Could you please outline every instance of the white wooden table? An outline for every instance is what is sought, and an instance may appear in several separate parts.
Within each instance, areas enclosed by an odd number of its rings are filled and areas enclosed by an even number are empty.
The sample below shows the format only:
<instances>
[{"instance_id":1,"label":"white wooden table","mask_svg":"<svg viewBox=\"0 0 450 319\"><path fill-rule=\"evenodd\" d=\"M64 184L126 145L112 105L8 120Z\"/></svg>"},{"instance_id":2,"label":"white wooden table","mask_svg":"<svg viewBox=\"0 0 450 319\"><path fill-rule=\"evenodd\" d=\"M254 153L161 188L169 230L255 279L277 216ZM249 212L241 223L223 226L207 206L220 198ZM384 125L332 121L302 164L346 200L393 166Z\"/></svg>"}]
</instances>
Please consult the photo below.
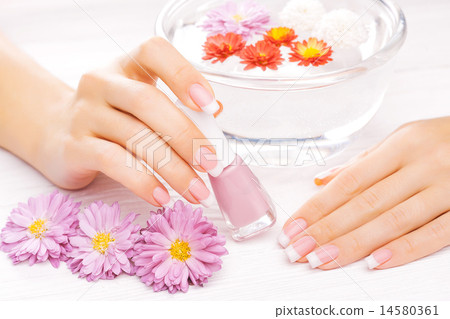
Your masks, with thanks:
<instances>
[{"instance_id":1,"label":"white wooden table","mask_svg":"<svg viewBox=\"0 0 450 319\"><path fill-rule=\"evenodd\" d=\"M278 205L278 224L263 236L241 243L236 243L229 239L227 245L230 254L224 258L223 270L213 276L205 288L191 288L187 294L154 293L135 277L122 276L112 281L100 281L94 285L71 274L64 264L58 269L54 269L48 264L14 266L4 253L0 253L0 299L92 299L113 300L117 299L174 300L254 300L277 299L308 300L356 300L419 299L450 300L450 249L445 249L431 256L402 267L383 271L369 271L363 261L329 272L310 269L308 265L290 264L275 240L287 216L317 191L311 178L324 167L306 167L293 169L279 169L255 168L256 172ZM341 163L378 141L401 124L413 120L441 116L450 114L450 46L447 38L450 27L450 1L400 0L408 20L409 34L406 43L398 56L396 71L381 110L344 153L327 162L327 167ZM1 0L0 5L0 29L16 43L57 76L75 87L81 74L104 63L123 53L86 15L72 0ZM129 50L152 35L155 18L165 1L149 0L120 1L116 0L76 0L124 49ZM4 226L8 214L19 201L54 189L53 185L27 164L4 150L0 150L0 226ZM117 183L100 175L93 183L83 190L71 192L72 196L86 204L98 198L109 203L119 201L124 212L133 211L143 214L139 221L144 221L151 207ZM216 206L205 211L222 232L227 232Z\"/></svg>"}]
</instances>

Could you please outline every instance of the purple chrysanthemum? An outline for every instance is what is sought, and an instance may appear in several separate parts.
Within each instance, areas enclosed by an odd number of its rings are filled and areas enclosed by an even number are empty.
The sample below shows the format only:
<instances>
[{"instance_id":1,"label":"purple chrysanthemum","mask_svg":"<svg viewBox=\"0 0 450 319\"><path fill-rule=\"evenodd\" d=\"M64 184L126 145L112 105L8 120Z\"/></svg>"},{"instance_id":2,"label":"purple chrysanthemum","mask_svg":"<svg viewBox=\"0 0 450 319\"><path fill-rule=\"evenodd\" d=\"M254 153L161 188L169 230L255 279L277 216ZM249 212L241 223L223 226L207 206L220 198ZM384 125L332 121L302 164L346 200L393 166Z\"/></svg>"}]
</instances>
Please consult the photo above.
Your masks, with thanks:
<instances>
[{"instance_id":1,"label":"purple chrysanthemum","mask_svg":"<svg viewBox=\"0 0 450 319\"><path fill-rule=\"evenodd\" d=\"M142 238L135 246L135 253L133 259L136 269L136 273L147 286L153 285L153 291L168 290L171 294L180 290L186 292L190 284L199 286L207 282L207 278L211 276L213 272L220 270L222 262L220 257L228 253L224 246L226 240L222 235L218 235L216 227L202 215L202 208L193 210L192 206L181 201L177 201L172 208L166 207L164 211L152 212L148 222L148 226L142 233Z\"/></svg>"},{"instance_id":2,"label":"purple chrysanthemum","mask_svg":"<svg viewBox=\"0 0 450 319\"><path fill-rule=\"evenodd\" d=\"M139 238L139 234L140 226L132 224L137 215L133 213L128 214L124 220L120 221L120 208L118 202L110 206L100 201L93 203L85 209L83 213L78 214L79 226L78 234L70 239L73 249L69 255L70 259L67 263L70 270L74 273L79 272L79 278L85 278L89 281L95 281L99 279L112 279L124 272L130 274L134 274L134 269L129 259L133 256L133 247L135 243Z\"/></svg>"},{"instance_id":3,"label":"purple chrysanthemum","mask_svg":"<svg viewBox=\"0 0 450 319\"><path fill-rule=\"evenodd\" d=\"M61 261L67 261L67 255L72 249L69 240L69 236L75 234L78 222L76 216L79 211L80 202L73 202L73 200L57 191L50 194L41 195L36 198L30 198L27 203L19 203L18 207L14 209L9 217L7 222L0 235L0 249L8 254L15 264L23 261L28 260L30 265L48 260L54 267L58 267Z\"/></svg>"},{"instance_id":4,"label":"purple chrysanthemum","mask_svg":"<svg viewBox=\"0 0 450 319\"><path fill-rule=\"evenodd\" d=\"M240 4L230 1L215 9L209 11L206 15L207 18L201 26L208 34L210 36L218 34L224 34L230 33L240 34L245 40L249 40L253 35L264 33L270 20L269 12L262 6L258 4L253 0L249 0Z\"/></svg>"}]
</instances>

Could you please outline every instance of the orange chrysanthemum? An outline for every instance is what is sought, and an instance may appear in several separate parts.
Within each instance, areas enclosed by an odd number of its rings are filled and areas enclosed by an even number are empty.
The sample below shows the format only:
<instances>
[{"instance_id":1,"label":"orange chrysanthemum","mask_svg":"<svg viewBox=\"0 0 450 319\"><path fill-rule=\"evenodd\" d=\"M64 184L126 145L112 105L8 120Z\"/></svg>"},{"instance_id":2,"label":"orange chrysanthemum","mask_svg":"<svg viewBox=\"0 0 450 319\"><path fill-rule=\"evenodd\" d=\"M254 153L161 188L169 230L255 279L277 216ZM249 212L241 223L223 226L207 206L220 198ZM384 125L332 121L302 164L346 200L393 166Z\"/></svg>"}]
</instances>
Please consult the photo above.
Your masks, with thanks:
<instances>
[{"instance_id":1,"label":"orange chrysanthemum","mask_svg":"<svg viewBox=\"0 0 450 319\"><path fill-rule=\"evenodd\" d=\"M222 63L229 57L237 53L242 50L245 46L246 42L243 40L242 36L234 33L227 33L225 36L221 34L214 35L207 38L207 40L203 46L205 53L203 60L211 60L212 58L212 63L215 63L219 61Z\"/></svg>"},{"instance_id":2,"label":"orange chrysanthemum","mask_svg":"<svg viewBox=\"0 0 450 319\"><path fill-rule=\"evenodd\" d=\"M311 64L315 66L323 65L333 60L330 57L333 52L331 46L327 46L327 43L322 40L318 41L318 38L309 38L308 41L304 40L303 42L296 41L298 42L293 43L291 47L292 51L290 55L289 61L294 62L299 61L298 65L308 66Z\"/></svg>"},{"instance_id":3,"label":"orange chrysanthemum","mask_svg":"<svg viewBox=\"0 0 450 319\"><path fill-rule=\"evenodd\" d=\"M263 40L258 42L254 45L250 45L246 47L242 50L240 55L242 60L244 60L240 62L247 65L244 70L252 69L256 67L260 67L264 72L268 68L273 70L277 70L279 65L281 65L284 60L281 55L280 49L274 45L269 42Z\"/></svg>"},{"instance_id":4,"label":"orange chrysanthemum","mask_svg":"<svg viewBox=\"0 0 450 319\"><path fill-rule=\"evenodd\" d=\"M272 43L278 47L282 45L289 46L293 40L295 40L297 37L294 30L290 28L286 27L277 27L271 29L264 34L264 39Z\"/></svg>"}]
</instances>

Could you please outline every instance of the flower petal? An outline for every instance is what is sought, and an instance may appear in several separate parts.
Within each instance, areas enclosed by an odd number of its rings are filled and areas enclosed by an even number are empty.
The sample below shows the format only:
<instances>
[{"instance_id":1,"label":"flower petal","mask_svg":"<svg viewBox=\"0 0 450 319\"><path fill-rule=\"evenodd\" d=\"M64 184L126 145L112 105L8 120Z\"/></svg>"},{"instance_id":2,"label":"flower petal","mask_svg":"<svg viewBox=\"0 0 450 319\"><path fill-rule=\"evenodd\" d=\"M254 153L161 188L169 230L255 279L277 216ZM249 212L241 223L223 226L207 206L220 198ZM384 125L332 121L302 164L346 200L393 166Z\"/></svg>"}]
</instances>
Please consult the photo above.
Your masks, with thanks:
<instances>
[{"instance_id":1,"label":"flower petal","mask_svg":"<svg viewBox=\"0 0 450 319\"><path fill-rule=\"evenodd\" d=\"M84 265L88 265L92 263L98 258L99 258L101 254L94 250L88 256L83 259L82 264Z\"/></svg>"},{"instance_id":2,"label":"flower petal","mask_svg":"<svg viewBox=\"0 0 450 319\"><path fill-rule=\"evenodd\" d=\"M23 227L28 227L32 224L33 220L19 213L13 213L10 215L10 219L16 224Z\"/></svg>"},{"instance_id":3,"label":"flower petal","mask_svg":"<svg viewBox=\"0 0 450 319\"><path fill-rule=\"evenodd\" d=\"M27 231L23 230L25 231L14 232L10 231L3 231L1 235L1 238L4 243L13 243L18 242L27 238Z\"/></svg>"},{"instance_id":4,"label":"flower petal","mask_svg":"<svg viewBox=\"0 0 450 319\"><path fill-rule=\"evenodd\" d=\"M95 236L97 233L93 227L89 224L85 216L83 215L79 215L79 225L82 231L87 235L92 238L95 237Z\"/></svg>"}]
</instances>

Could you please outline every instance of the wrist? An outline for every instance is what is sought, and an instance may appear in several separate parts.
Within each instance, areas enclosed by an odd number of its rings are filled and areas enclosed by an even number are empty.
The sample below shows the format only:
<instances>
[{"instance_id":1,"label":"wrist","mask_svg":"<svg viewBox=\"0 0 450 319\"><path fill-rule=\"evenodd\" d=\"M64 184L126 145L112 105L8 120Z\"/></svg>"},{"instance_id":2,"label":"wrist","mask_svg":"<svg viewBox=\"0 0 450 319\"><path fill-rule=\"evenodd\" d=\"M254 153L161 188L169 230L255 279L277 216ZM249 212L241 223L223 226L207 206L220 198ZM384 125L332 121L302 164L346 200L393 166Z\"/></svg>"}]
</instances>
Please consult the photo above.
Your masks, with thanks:
<instances>
[{"instance_id":1,"label":"wrist","mask_svg":"<svg viewBox=\"0 0 450 319\"><path fill-rule=\"evenodd\" d=\"M47 142L46 137L51 136L46 132L48 128L54 125L57 116L64 112L60 110L73 94L73 90L40 66L28 56L17 48L0 34L0 80L0 146L12 152L34 166L39 150L45 146Z\"/></svg>"},{"instance_id":2,"label":"wrist","mask_svg":"<svg viewBox=\"0 0 450 319\"><path fill-rule=\"evenodd\" d=\"M41 155L50 143L52 138L59 134L54 130L58 127L57 123L61 121L61 117L64 113L73 96L73 90L55 78L48 78L44 81L42 81L32 90L20 90L21 95L20 99L6 107L0 106L0 147L4 148L39 169L39 165L42 158Z\"/></svg>"}]
</instances>

